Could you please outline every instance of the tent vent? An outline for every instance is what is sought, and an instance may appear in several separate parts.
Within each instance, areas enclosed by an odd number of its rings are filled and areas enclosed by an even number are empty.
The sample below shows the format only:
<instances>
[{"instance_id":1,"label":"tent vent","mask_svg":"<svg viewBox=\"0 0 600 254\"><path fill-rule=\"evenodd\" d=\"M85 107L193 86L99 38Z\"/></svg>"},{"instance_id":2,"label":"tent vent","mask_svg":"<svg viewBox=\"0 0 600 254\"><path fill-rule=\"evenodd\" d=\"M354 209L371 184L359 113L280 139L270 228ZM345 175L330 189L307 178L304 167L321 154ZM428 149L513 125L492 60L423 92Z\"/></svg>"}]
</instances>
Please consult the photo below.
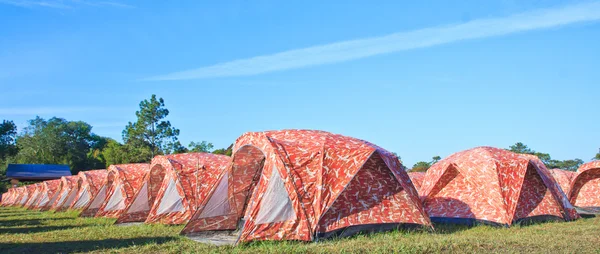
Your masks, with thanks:
<instances>
[{"instance_id":1,"label":"tent vent","mask_svg":"<svg viewBox=\"0 0 600 254\"><path fill-rule=\"evenodd\" d=\"M230 213L230 205L228 201L228 172L222 178L210 199L205 206L202 212L198 218L206 218L218 216L226 215Z\"/></svg>"},{"instance_id":2,"label":"tent vent","mask_svg":"<svg viewBox=\"0 0 600 254\"><path fill-rule=\"evenodd\" d=\"M104 201L106 196L106 186L107 185L103 186L91 203L89 209L96 209L100 208L100 207Z\"/></svg>"},{"instance_id":3,"label":"tent vent","mask_svg":"<svg viewBox=\"0 0 600 254\"><path fill-rule=\"evenodd\" d=\"M90 195L88 189L89 188L83 188L83 190L81 194L79 199L77 201L73 206L74 209L82 208L84 206L90 201Z\"/></svg>"},{"instance_id":4,"label":"tent vent","mask_svg":"<svg viewBox=\"0 0 600 254\"><path fill-rule=\"evenodd\" d=\"M260 205L260 209L256 217L255 222L257 224L272 223L289 220L295 218L295 213L290 200L289 195L285 187L284 182L279 173L277 167L274 167L266 190L262 198Z\"/></svg>"},{"instance_id":5,"label":"tent vent","mask_svg":"<svg viewBox=\"0 0 600 254\"><path fill-rule=\"evenodd\" d=\"M148 191L147 182L144 183L144 184L137 195L134 201L130 207L127 213L134 213L144 211L148 211L150 208L148 202Z\"/></svg>"},{"instance_id":6,"label":"tent vent","mask_svg":"<svg viewBox=\"0 0 600 254\"><path fill-rule=\"evenodd\" d=\"M180 212L185 211L184 206L183 208L182 198L177 190L176 184L173 178L169 178L169 182L157 211L157 215L167 213L176 212Z\"/></svg>"},{"instance_id":7,"label":"tent vent","mask_svg":"<svg viewBox=\"0 0 600 254\"><path fill-rule=\"evenodd\" d=\"M104 210L106 211L110 211L121 210L125 208L125 200L123 196L122 190L122 186L118 185L115 190L109 201L107 203Z\"/></svg>"}]
</instances>

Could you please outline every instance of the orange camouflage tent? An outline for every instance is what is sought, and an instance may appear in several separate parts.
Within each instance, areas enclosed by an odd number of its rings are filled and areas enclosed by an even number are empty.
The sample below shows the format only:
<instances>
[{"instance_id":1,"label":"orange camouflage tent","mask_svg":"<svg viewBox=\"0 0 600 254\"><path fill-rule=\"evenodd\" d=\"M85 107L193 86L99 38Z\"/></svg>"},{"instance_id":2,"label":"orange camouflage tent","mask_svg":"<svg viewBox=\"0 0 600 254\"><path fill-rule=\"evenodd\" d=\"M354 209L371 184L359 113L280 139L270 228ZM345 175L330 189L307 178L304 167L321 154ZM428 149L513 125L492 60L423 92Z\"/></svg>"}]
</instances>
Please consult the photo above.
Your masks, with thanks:
<instances>
[{"instance_id":1,"label":"orange camouflage tent","mask_svg":"<svg viewBox=\"0 0 600 254\"><path fill-rule=\"evenodd\" d=\"M198 207L204 200L221 174L230 164L231 159L227 156L205 153L187 153L154 157L151 163L151 169L144 178L142 186L126 210L119 218L116 223L140 222L170 224L183 224L187 222Z\"/></svg>"},{"instance_id":2,"label":"orange camouflage tent","mask_svg":"<svg viewBox=\"0 0 600 254\"><path fill-rule=\"evenodd\" d=\"M514 223L524 220L543 219L551 219L572 220L579 217L560 188L543 163L536 156L526 156L510 152L503 149L488 147L480 147L456 153L436 163L427 171L420 190L421 198L432 221L470 224L478 222L509 226Z\"/></svg>"},{"instance_id":3,"label":"orange camouflage tent","mask_svg":"<svg viewBox=\"0 0 600 254\"><path fill-rule=\"evenodd\" d=\"M351 235L364 231L385 231L408 225L431 225L414 188L396 156L377 146L365 141L321 131L303 130L285 130L247 133L237 139L233 149L232 166L222 173L210 194L183 229L182 234L200 236L216 232L226 233L239 229L238 233L226 243L245 242L259 240L291 240L312 241L322 238Z\"/></svg>"},{"instance_id":4,"label":"orange camouflage tent","mask_svg":"<svg viewBox=\"0 0 600 254\"><path fill-rule=\"evenodd\" d=\"M103 217L118 218L133 199L135 193L140 189L144 175L149 171L149 164L140 163L138 164L129 164L113 165L109 166L107 175L105 199L101 203L94 216L97 217ZM96 204L94 199L90 204L83 212L81 216L88 216L85 210L89 211L94 209L92 205ZM96 199L97 199L102 196L97 196Z\"/></svg>"}]
</instances>

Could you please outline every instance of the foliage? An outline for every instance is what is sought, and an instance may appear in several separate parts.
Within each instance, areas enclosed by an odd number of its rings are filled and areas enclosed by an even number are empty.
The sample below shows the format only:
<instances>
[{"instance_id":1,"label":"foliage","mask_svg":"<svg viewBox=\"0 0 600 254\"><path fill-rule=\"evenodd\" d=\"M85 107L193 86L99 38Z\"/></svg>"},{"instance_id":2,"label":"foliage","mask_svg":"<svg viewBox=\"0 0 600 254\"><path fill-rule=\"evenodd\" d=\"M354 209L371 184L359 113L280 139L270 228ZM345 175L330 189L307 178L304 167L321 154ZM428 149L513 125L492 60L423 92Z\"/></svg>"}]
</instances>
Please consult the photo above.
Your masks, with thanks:
<instances>
[{"instance_id":1,"label":"foliage","mask_svg":"<svg viewBox=\"0 0 600 254\"><path fill-rule=\"evenodd\" d=\"M570 171L575 171L585 162L578 158L570 160L556 160L552 159L550 155L547 153L536 152L521 142L518 142L508 148L509 151L521 154L528 154L537 156L546 166L547 168L552 169L557 168Z\"/></svg>"},{"instance_id":2,"label":"foliage","mask_svg":"<svg viewBox=\"0 0 600 254\"><path fill-rule=\"evenodd\" d=\"M600 245L598 234L600 230L600 218L583 219L573 222L563 222L543 223L526 226L514 226L510 228L482 226L471 227L452 225L435 225L435 231L417 229L358 235L353 237L320 241L310 244L294 241L257 242L235 246L216 246L199 243L179 235L182 225L173 226L156 224L149 225L113 226L115 219L101 218L79 218L77 212L67 212L57 213L32 211L20 208L0 208L0 253L78 253L82 252L105 253L286 253L499 253L597 253Z\"/></svg>"},{"instance_id":3,"label":"foliage","mask_svg":"<svg viewBox=\"0 0 600 254\"><path fill-rule=\"evenodd\" d=\"M593 159L594 160L600 160L600 152L598 152Z\"/></svg>"},{"instance_id":4,"label":"foliage","mask_svg":"<svg viewBox=\"0 0 600 254\"><path fill-rule=\"evenodd\" d=\"M233 143L229 147L225 148L217 149L212 152L214 154L218 154L223 155L232 156Z\"/></svg>"},{"instance_id":5,"label":"foliage","mask_svg":"<svg viewBox=\"0 0 600 254\"><path fill-rule=\"evenodd\" d=\"M433 156L431 161L430 162L420 161L413 165L412 169L409 171L414 172L425 172L434 164L438 162L442 158L439 156Z\"/></svg>"},{"instance_id":6,"label":"foliage","mask_svg":"<svg viewBox=\"0 0 600 254\"><path fill-rule=\"evenodd\" d=\"M123 132L123 138L131 159L135 161L142 161L147 162L151 160L155 155L176 153L185 151L185 147L182 146L178 140L179 130L171 126L170 122L164 119L168 116L169 112L165 107L164 99L160 98L157 99L156 95L152 95L150 100L144 100L139 104L140 110L135 112L137 119L135 123L129 122Z\"/></svg>"},{"instance_id":7,"label":"foliage","mask_svg":"<svg viewBox=\"0 0 600 254\"><path fill-rule=\"evenodd\" d=\"M4 120L0 125L0 160L4 160L8 157L13 156L18 152L16 144L17 128L13 121Z\"/></svg>"},{"instance_id":8,"label":"foliage","mask_svg":"<svg viewBox=\"0 0 600 254\"><path fill-rule=\"evenodd\" d=\"M91 132L92 126L82 121L68 121L64 119L55 117L47 120L37 117L29 121L29 124L20 135L16 138L16 144L19 150L16 159L16 163L51 164L66 164L70 166L72 173L76 174L79 171L98 167L103 168L104 164L101 158L96 151L105 143L105 139L96 135Z\"/></svg>"},{"instance_id":9,"label":"foliage","mask_svg":"<svg viewBox=\"0 0 600 254\"><path fill-rule=\"evenodd\" d=\"M210 153L214 147L214 145L213 144L206 141L196 142L191 141L188 147L189 148L189 152L199 152Z\"/></svg>"}]
</instances>

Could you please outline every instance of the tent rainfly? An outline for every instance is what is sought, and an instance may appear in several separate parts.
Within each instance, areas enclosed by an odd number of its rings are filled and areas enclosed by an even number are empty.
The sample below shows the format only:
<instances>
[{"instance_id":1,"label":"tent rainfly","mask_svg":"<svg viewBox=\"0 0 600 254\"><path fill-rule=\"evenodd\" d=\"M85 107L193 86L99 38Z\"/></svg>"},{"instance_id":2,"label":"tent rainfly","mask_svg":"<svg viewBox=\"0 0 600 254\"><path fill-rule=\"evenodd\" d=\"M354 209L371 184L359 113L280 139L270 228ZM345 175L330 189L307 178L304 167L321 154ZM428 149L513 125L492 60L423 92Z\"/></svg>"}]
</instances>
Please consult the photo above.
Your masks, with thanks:
<instances>
[{"instance_id":1,"label":"tent rainfly","mask_svg":"<svg viewBox=\"0 0 600 254\"><path fill-rule=\"evenodd\" d=\"M552 169L550 171L553 177L559 185L564 193L569 196L570 186L572 181L576 174L576 172L563 170L561 169Z\"/></svg>"},{"instance_id":2,"label":"tent rainfly","mask_svg":"<svg viewBox=\"0 0 600 254\"><path fill-rule=\"evenodd\" d=\"M59 186L61 182L61 179L54 179L56 180L52 180L44 181L42 184L42 195L38 202L37 203L34 208L38 210L42 210L43 211L48 210L51 204L51 199L57 194L59 190Z\"/></svg>"},{"instance_id":3,"label":"tent rainfly","mask_svg":"<svg viewBox=\"0 0 600 254\"><path fill-rule=\"evenodd\" d=\"M108 171L104 169L98 170L82 171L78 173L78 191L75 195L74 201L69 204L69 209L82 209L88 205L94 197L96 197L101 189L101 188L105 186L107 177Z\"/></svg>"},{"instance_id":4,"label":"tent rainfly","mask_svg":"<svg viewBox=\"0 0 600 254\"><path fill-rule=\"evenodd\" d=\"M133 199L135 193L140 189L144 175L149 171L149 164L132 164L112 165L108 168L106 188L106 198L101 202L99 207L95 208L98 204L95 200L102 196L98 195L85 210L98 209L94 216L97 217L101 217L118 218ZM82 213L83 216L88 216L90 215L84 214Z\"/></svg>"},{"instance_id":5,"label":"tent rainfly","mask_svg":"<svg viewBox=\"0 0 600 254\"><path fill-rule=\"evenodd\" d=\"M438 162L428 169L420 190L422 200L432 221L471 224L477 221L494 225L504 225L508 226L524 220L545 220L552 219L571 220L579 218L577 213L545 166L537 157L517 154L501 149L489 147L479 147L454 154Z\"/></svg>"},{"instance_id":6,"label":"tent rainfly","mask_svg":"<svg viewBox=\"0 0 600 254\"><path fill-rule=\"evenodd\" d=\"M287 130L247 133L236 140L232 165L222 174L206 199L182 231L186 235L209 235L218 231L226 235L238 228L240 233L225 243L245 242L259 240L291 240L312 241L322 238L352 235L362 231L383 231L397 228L402 225L431 225L414 188L396 156L385 150L366 141L320 131L302 130ZM204 242L212 239L197 239Z\"/></svg>"},{"instance_id":7,"label":"tent rainfly","mask_svg":"<svg viewBox=\"0 0 600 254\"><path fill-rule=\"evenodd\" d=\"M19 207L20 206L27 200L27 193L26 188L25 186L21 186L16 188L16 194L14 202L12 205L13 206Z\"/></svg>"},{"instance_id":8,"label":"tent rainfly","mask_svg":"<svg viewBox=\"0 0 600 254\"><path fill-rule=\"evenodd\" d=\"M600 161L594 161L581 165L572 181L570 190L569 198L572 204L579 207L593 210L600 214Z\"/></svg>"},{"instance_id":9,"label":"tent rainfly","mask_svg":"<svg viewBox=\"0 0 600 254\"><path fill-rule=\"evenodd\" d=\"M66 202L69 197L72 190L76 188L77 184L78 176L64 176L66 177L61 177L61 181L58 188L59 190L50 201L51 203L49 210L60 211L63 206Z\"/></svg>"},{"instance_id":10,"label":"tent rainfly","mask_svg":"<svg viewBox=\"0 0 600 254\"><path fill-rule=\"evenodd\" d=\"M144 178L142 186L131 203L115 223L139 222L169 224L182 224L186 223L204 200L221 174L232 162L229 156L204 153L188 153L154 157L151 163L150 170Z\"/></svg>"},{"instance_id":11,"label":"tent rainfly","mask_svg":"<svg viewBox=\"0 0 600 254\"><path fill-rule=\"evenodd\" d=\"M30 185L34 187L34 189L31 195L31 196L27 202L24 207L27 209L33 209L33 205L37 202L40 197L41 197L42 185L41 183L38 183Z\"/></svg>"},{"instance_id":12,"label":"tent rainfly","mask_svg":"<svg viewBox=\"0 0 600 254\"><path fill-rule=\"evenodd\" d=\"M415 188L419 193L425 174L424 172L408 172L408 174Z\"/></svg>"},{"instance_id":13,"label":"tent rainfly","mask_svg":"<svg viewBox=\"0 0 600 254\"><path fill-rule=\"evenodd\" d=\"M23 186L25 187L25 194L19 205L22 207L25 207L32 198L34 198L36 187L34 184L30 184L30 185Z\"/></svg>"}]
</instances>

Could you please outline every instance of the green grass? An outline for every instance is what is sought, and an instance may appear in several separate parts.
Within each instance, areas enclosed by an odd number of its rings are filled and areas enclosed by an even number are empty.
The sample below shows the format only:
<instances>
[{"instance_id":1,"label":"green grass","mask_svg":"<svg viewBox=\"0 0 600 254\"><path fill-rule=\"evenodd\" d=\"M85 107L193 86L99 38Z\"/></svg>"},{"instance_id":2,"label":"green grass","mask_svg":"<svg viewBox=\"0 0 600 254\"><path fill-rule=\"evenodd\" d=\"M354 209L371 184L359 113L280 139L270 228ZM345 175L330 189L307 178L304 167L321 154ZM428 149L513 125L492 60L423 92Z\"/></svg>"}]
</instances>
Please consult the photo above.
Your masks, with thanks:
<instances>
[{"instance_id":1,"label":"green grass","mask_svg":"<svg viewBox=\"0 0 600 254\"><path fill-rule=\"evenodd\" d=\"M398 252L415 253L462 252L556 253L600 253L600 218L584 219L567 223L562 222L546 223L508 228L496 228L485 226L469 227L437 225L435 233L422 230L412 231L398 231L352 237L315 243L289 242L260 242L242 245L237 247L216 247L195 242L178 235L183 226L143 225L121 227L112 225L115 219L93 218L78 218L75 212L58 213L29 211L21 208L0 208L0 253L90 252L133 253L196 253L219 252L252 253L260 252L309 253L356 253L377 252L381 253Z\"/></svg>"}]
</instances>

